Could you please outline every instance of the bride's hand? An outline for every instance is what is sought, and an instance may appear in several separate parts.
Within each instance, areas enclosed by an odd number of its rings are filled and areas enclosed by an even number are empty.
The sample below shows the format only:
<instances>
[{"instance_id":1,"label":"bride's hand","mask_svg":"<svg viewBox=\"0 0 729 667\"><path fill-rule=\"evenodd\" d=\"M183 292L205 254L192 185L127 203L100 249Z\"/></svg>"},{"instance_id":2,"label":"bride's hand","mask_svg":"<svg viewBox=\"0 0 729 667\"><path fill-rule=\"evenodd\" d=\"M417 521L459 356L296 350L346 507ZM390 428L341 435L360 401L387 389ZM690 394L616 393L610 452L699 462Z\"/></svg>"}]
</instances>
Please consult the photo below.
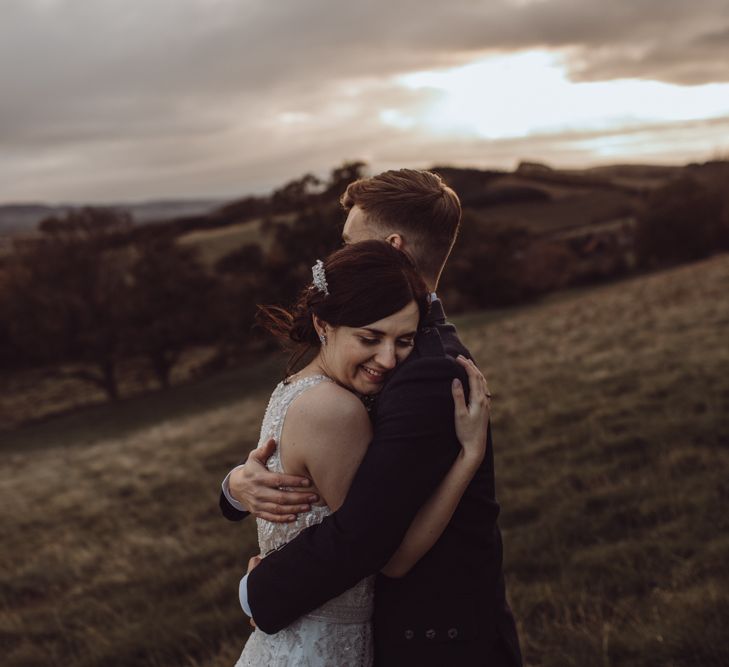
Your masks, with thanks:
<instances>
[{"instance_id":1,"label":"bride's hand","mask_svg":"<svg viewBox=\"0 0 729 667\"><path fill-rule=\"evenodd\" d=\"M485 457L491 397L486 381L483 375L473 362L459 355L456 360L465 368L468 375L469 387L469 404L466 405L464 392L460 380L454 380L452 389L455 406L455 423L456 433L461 444L463 458L477 468Z\"/></svg>"}]
</instances>

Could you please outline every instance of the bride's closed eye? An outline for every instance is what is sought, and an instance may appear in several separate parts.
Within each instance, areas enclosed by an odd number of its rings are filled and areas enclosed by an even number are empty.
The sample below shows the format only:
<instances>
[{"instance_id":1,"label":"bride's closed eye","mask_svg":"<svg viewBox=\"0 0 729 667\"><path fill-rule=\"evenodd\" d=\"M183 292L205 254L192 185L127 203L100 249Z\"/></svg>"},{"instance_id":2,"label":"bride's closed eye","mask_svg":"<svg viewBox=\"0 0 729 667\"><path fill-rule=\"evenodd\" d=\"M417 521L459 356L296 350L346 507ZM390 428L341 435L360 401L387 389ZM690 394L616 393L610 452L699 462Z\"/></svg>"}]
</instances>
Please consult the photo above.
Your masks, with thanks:
<instances>
[{"instance_id":1,"label":"bride's closed eye","mask_svg":"<svg viewBox=\"0 0 729 667\"><path fill-rule=\"evenodd\" d=\"M359 336L360 341L364 344L368 346L374 346L378 344L379 344L380 340L376 338L370 338L362 336Z\"/></svg>"},{"instance_id":2,"label":"bride's closed eye","mask_svg":"<svg viewBox=\"0 0 729 667\"><path fill-rule=\"evenodd\" d=\"M371 338L360 336L359 338L361 342L365 345L370 346L374 346L378 345L381 341L377 338ZM414 339L399 339L395 342L397 346L403 348L413 347L414 343Z\"/></svg>"}]
</instances>

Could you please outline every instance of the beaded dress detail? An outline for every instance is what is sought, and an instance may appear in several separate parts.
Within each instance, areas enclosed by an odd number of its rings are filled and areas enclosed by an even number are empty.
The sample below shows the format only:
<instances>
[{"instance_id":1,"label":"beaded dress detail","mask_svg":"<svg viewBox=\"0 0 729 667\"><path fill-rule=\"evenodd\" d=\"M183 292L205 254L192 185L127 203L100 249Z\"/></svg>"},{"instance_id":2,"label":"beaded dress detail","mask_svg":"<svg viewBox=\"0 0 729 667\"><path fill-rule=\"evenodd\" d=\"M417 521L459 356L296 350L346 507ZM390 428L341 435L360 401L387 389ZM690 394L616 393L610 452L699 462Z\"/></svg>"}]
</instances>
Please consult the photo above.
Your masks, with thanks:
<instances>
[{"instance_id":1,"label":"beaded dress detail","mask_svg":"<svg viewBox=\"0 0 729 667\"><path fill-rule=\"evenodd\" d=\"M268 635L256 628L250 637L235 667L257 667L263 665L267 667L370 667L373 663L372 617L374 589L374 576L370 576L342 594L302 617L276 634ZM284 381L278 384L271 397L262 424L259 447L272 437L279 443L287 410L294 400L308 389L330 379L323 375L315 375L288 382ZM273 523L257 518L259 548L262 557L280 548L293 539L303 530L321 521L332 512L326 505L312 507L309 512L299 514L293 523ZM279 446L267 462L267 468L274 472L284 472Z\"/></svg>"}]
</instances>

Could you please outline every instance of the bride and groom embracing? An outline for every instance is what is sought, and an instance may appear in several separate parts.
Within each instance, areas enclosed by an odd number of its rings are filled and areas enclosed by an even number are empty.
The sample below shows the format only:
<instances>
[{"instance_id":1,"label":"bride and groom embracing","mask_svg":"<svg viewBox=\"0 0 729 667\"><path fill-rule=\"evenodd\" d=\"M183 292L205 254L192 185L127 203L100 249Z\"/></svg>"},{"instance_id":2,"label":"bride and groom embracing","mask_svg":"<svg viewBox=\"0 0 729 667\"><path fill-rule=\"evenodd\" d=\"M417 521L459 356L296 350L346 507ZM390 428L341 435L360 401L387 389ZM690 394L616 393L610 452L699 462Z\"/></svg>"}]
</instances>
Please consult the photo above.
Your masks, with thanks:
<instances>
[{"instance_id":1,"label":"bride and groom embracing","mask_svg":"<svg viewBox=\"0 0 729 667\"><path fill-rule=\"evenodd\" d=\"M286 377L274 390L264 418L258 450L224 479L220 506L227 519L238 520L255 513L262 559L240 582L241 604L256 624L237 665L377 666L480 665L520 667L521 659L515 623L505 597L489 418L490 393L434 292L457 234L462 210L457 195L436 175L427 171L399 170L352 182L341 199L348 214L343 233L344 247L313 267L312 279L291 311L273 307L261 310L269 330L295 347ZM294 373L307 350L315 353L312 360ZM376 397L368 411L362 398Z\"/></svg>"}]
</instances>

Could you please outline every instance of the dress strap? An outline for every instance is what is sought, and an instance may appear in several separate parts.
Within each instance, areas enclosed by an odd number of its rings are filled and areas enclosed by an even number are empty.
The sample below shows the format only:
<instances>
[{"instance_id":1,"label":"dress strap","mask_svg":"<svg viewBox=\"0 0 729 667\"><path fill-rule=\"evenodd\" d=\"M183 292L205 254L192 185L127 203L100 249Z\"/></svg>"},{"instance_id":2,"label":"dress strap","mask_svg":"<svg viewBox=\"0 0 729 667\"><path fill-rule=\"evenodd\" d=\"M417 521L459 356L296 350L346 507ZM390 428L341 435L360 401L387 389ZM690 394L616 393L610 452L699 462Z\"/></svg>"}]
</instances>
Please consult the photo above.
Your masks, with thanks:
<instances>
[{"instance_id":1,"label":"dress strap","mask_svg":"<svg viewBox=\"0 0 729 667\"><path fill-rule=\"evenodd\" d=\"M279 383L270 400L263 423L259 446L272 437L280 444L286 414L293 401L307 390L325 381L334 382L327 375L317 374ZM277 447L275 453L269 458L268 469L276 472L284 472L280 454L280 447Z\"/></svg>"}]
</instances>

